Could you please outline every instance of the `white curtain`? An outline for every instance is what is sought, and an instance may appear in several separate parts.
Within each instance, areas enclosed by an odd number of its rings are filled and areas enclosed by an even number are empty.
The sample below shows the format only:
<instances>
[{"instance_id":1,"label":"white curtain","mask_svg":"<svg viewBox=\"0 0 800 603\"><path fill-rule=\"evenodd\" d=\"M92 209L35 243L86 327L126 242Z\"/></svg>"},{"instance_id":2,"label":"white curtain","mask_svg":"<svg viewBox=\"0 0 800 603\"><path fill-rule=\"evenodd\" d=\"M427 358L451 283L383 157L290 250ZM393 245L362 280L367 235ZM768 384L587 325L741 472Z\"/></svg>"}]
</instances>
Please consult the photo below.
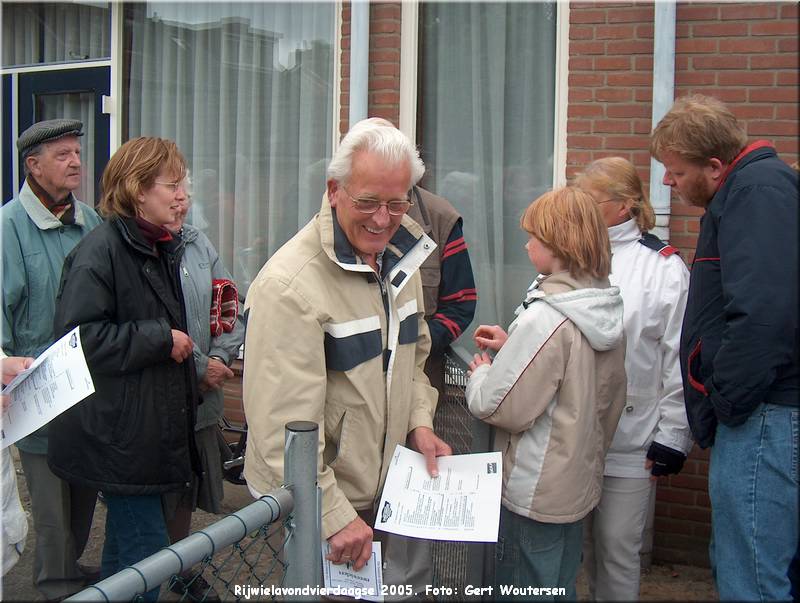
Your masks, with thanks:
<instances>
[{"instance_id":1,"label":"white curtain","mask_svg":"<svg viewBox=\"0 0 800 603\"><path fill-rule=\"evenodd\" d=\"M4 3L2 7L3 24L2 63L4 67L43 63L75 61L110 57L110 10L107 3Z\"/></svg>"},{"instance_id":2,"label":"white curtain","mask_svg":"<svg viewBox=\"0 0 800 603\"><path fill-rule=\"evenodd\" d=\"M334 3L175 3L130 5L126 18L130 39L127 137L151 135L175 139L191 166L193 182L193 209L189 221L206 232L244 293L266 259L301 228L318 209L325 184L325 168L331 152L335 10Z\"/></svg>"},{"instance_id":3,"label":"white curtain","mask_svg":"<svg viewBox=\"0 0 800 603\"><path fill-rule=\"evenodd\" d=\"M418 139L427 168L423 185L450 200L461 213L479 294L478 309L470 330L483 323L507 325L513 318L513 312L536 274L523 247L529 236L519 228L519 218L529 203L552 186L556 15L556 3L434 3L422 4L420 27L420 79Z\"/></svg>"}]
</instances>

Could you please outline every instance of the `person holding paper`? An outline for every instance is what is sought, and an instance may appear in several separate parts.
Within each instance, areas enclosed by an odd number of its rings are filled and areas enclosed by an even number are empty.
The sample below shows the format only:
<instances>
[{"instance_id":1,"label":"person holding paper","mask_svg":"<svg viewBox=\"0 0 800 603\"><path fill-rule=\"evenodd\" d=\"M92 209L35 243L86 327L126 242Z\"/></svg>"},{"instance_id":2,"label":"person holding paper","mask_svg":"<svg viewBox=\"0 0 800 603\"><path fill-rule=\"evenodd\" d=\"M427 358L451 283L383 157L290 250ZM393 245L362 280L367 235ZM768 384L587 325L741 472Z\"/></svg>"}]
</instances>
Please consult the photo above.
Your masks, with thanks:
<instances>
[{"instance_id":1,"label":"person holding paper","mask_svg":"<svg viewBox=\"0 0 800 603\"><path fill-rule=\"evenodd\" d=\"M283 482L284 424L293 420L307 420L320 424L319 483L322 489L322 535L331 545L330 559L335 563L353 562L359 570L370 556L375 509L396 444L408 444L426 456L428 472L436 476L436 456L452 454L450 447L433 433L432 423L437 397L423 370L430 346L419 267L436 245L406 213L411 205L408 192L424 173L424 166L411 140L384 120L372 118L357 123L343 139L328 168L327 191L318 214L268 261L250 287L244 310L248 319L245 348L244 405L249 429L244 474L254 495L262 494ZM416 541L390 536L384 543L385 584L410 584L421 590L430 581L431 557L411 551Z\"/></svg>"},{"instance_id":2,"label":"person holding paper","mask_svg":"<svg viewBox=\"0 0 800 603\"><path fill-rule=\"evenodd\" d=\"M19 135L16 143L24 166L25 180L17 196L2 207L2 281L3 303L2 350L8 356L37 357L57 339L53 332L54 305L64 258L101 220L93 208L77 199L75 193L81 185L81 142L83 122L72 119L55 119L35 123ZM97 577L97 568L82 567L78 562L89 536L97 497L96 490L68 483L53 475L47 464L49 425L44 426L16 443L31 499L31 508L35 532L33 584L45 599L58 599L75 593Z\"/></svg>"},{"instance_id":3,"label":"person holding paper","mask_svg":"<svg viewBox=\"0 0 800 603\"><path fill-rule=\"evenodd\" d=\"M501 594L500 585L565 587L567 600L576 600L575 583L581 558L582 520L600 501L605 457L625 403L626 383L624 364L623 306L618 287L609 286L610 252L608 233L597 205L589 194L571 186L543 194L526 209L520 225L531 235L525 249L540 275L507 333L499 326L479 325L474 340L483 353L475 355L469 366L471 373L466 392L469 409L477 417L497 428L495 449L504 451L502 504L496 556L495 595ZM492 361L487 349L498 352Z\"/></svg>"},{"instance_id":4,"label":"person holding paper","mask_svg":"<svg viewBox=\"0 0 800 603\"><path fill-rule=\"evenodd\" d=\"M181 246L163 226L174 221L185 193L182 183L186 173L185 160L173 141L143 136L126 142L109 161L102 178L103 197L99 208L109 219L84 239L65 260L53 327L58 336L79 325L82 344L95 387L95 393L53 419L48 461L54 473L67 481L103 490L107 507L106 536L102 558L103 578L139 561L169 544L162 506L162 493L189 490L199 466L193 437L198 393L192 341L188 334L179 275ZM158 586L145 594L145 600L157 600Z\"/></svg>"}]
</instances>

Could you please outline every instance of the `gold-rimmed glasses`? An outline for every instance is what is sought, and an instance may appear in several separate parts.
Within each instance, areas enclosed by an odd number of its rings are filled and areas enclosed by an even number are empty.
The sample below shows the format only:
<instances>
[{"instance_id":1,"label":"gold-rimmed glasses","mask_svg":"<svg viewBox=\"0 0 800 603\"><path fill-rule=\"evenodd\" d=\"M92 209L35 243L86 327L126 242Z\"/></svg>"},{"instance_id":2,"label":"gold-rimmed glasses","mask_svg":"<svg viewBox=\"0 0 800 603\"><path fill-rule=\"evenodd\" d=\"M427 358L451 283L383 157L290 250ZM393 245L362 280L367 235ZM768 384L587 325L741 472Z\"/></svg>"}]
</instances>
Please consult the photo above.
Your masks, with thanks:
<instances>
[{"instance_id":1,"label":"gold-rimmed glasses","mask_svg":"<svg viewBox=\"0 0 800 603\"><path fill-rule=\"evenodd\" d=\"M395 199L387 201L380 201L369 197L359 198L354 196L343 186L340 187L351 200L356 210L365 214L373 214L377 212L381 206L385 206L389 214L393 216L401 216L407 212L413 203L410 199Z\"/></svg>"}]
</instances>

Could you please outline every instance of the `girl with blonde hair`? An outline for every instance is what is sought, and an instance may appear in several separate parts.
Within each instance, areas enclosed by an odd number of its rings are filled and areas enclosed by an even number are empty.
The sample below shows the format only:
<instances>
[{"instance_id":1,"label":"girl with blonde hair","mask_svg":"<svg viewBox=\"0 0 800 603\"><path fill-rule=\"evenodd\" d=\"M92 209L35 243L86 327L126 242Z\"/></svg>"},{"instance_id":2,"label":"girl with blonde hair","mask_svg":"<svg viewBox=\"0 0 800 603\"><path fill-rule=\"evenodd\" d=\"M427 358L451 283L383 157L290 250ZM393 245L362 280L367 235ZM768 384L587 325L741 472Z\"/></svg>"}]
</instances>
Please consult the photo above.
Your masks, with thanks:
<instances>
[{"instance_id":1,"label":"girl with blonde hair","mask_svg":"<svg viewBox=\"0 0 800 603\"><path fill-rule=\"evenodd\" d=\"M655 216L634 166L623 157L608 157L591 162L576 179L576 185L592 196L607 226L612 255L610 281L620 289L625 308L624 327L626 338L627 401L606 457L601 500L585 521L584 564L592 600L639 600L640 555L645 527L658 476L679 473L692 443L685 410L678 353L681 327L688 287L688 271L675 249L648 232L655 226Z\"/></svg>"},{"instance_id":2,"label":"girl with blonde hair","mask_svg":"<svg viewBox=\"0 0 800 603\"><path fill-rule=\"evenodd\" d=\"M482 353L474 355L466 397L472 414L497 428L495 449L504 451L502 504L496 558L496 595L502 597L499 585L518 586L541 585L564 587L567 599L576 599L575 583L581 555L582 520L599 501L605 454L625 402L625 389L622 302L618 289L609 285L610 253L608 238L600 211L590 195L574 187L566 187L543 194L527 208L520 225L531 235L526 247L530 260L540 275L507 333L499 326L480 325L474 338ZM497 352L493 360L486 350ZM519 600L530 599L523 593Z\"/></svg>"}]
</instances>

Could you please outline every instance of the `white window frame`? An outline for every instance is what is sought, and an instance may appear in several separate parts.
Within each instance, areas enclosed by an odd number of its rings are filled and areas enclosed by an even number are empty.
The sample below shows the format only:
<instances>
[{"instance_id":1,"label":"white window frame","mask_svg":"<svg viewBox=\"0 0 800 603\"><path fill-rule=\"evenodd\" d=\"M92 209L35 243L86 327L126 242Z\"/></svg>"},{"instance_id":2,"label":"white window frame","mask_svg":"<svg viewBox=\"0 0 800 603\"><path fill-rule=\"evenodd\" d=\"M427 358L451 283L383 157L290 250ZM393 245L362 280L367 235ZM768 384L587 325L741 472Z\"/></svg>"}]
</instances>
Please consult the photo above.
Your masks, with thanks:
<instances>
[{"instance_id":1,"label":"white window frame","mask_svg":"<svg viewBox=\"0 0 800 603\"><path fill-rule=\"evenodd\" d=\"M556 32L555 99L554 130L553 134L554 148L552 187L566 184L567 133L569 34L569 2L559 0L556 4ZM399 128L412 140L416 142L418 61L418 48L419 0L407 0L402 3L401 19L400 88Z\"/></svg>"}]
</instances>

